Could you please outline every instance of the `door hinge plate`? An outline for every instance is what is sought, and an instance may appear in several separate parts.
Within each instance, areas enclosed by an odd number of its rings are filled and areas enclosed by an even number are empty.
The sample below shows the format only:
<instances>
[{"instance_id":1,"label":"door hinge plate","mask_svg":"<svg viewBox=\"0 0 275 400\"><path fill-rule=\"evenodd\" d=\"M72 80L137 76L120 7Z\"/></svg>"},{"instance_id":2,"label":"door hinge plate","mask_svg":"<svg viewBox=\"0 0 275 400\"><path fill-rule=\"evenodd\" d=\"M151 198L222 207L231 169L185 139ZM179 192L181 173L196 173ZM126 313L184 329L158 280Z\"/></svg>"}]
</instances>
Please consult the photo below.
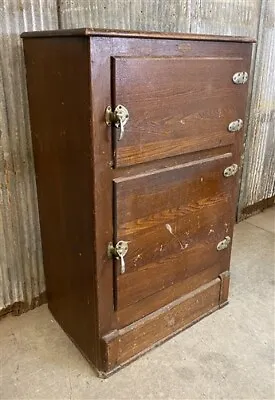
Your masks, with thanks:
<instances>
[{"instance_id":1,"label":"door hinge plate","mask_svg":"<svg viewBox=\"0 0 275 400\"><path fill-rule=\"evenodd\" d=\"M229 177L233 176L237 173L238 169L238 165L237 164L233 164L224 169L223 173L224 177Z\"/></svg>"},{"instance_id":2,"label":"door hinge plate","mask_svg":"<svg viewBox=\"0 0 275 400\"><path fill-rule=\"evenodd\" d=\"M226 236L223 240L219 242L217 246L217 250L220 251L226 249L229 245L231 241L231 240L230 236Z\"/></svg>"},{"instance_id":3,"label":"door hinge plate","mask_svg":"<svg viewBox=\"0 0 275 400\"><path fill-rule=\"evenodd\" d=\"M230 132L234 132L239 131L242 129L243 125L243 121L242 119L238 119L238 120L233 121L228 125L228 129Z\"/></svg>"},{"instance_id":4,"label":"door hinge plate","mask_svg":"<svg viewBox=\"0 0 275 400\"><path fill-rule=\"evenodd\" d=\"M244 71L240 71L242 72L236 72L233 76L232 78L234 83L237 84L243 84L247 82L248 78L248 73Z\"/></svg>"}]
</instances>

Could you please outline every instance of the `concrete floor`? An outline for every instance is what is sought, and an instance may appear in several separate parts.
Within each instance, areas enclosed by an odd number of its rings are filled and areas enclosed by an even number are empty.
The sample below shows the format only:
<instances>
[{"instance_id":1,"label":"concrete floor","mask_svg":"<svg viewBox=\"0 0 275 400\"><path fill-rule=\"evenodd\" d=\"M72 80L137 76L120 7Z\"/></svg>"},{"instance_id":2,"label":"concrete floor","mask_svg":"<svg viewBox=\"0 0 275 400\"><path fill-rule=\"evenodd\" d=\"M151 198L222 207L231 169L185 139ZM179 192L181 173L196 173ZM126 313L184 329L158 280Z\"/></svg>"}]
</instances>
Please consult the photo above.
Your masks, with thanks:
<instances>
[{"instance_id":1,"label":"concrete floor","mask_svg":"<svg viewBox=\"0 0 275 400\"><path fill-rule=\"evenodd\" d=\"M19 317L8 317L0 321L0 348L1 360L0 399L134 399L258 399L275 399L273 376L274 358L274 233L275 207L237 225L235 231L232 261L232 272L230 304L139 359L107 380L102 380L96 377L93 371L51 316L45 305Z\"/></svg>"}]
</instances>

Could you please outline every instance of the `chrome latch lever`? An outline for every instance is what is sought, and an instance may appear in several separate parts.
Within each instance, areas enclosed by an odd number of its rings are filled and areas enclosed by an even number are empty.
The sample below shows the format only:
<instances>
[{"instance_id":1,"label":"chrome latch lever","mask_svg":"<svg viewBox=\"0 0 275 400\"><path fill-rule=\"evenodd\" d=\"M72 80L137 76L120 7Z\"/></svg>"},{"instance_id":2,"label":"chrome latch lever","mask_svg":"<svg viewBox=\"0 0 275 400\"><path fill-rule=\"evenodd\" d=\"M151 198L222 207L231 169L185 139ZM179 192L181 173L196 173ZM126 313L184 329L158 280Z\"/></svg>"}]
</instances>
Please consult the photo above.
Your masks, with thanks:
<instances>
[{"instance_id":1,"label":"chrome latch lever","mask_svg":"<svg viewBox=\"0 0 275 400\"><path fill-rule=\"evenodd\" d=\"M125 257L128 251L128 242L122 240L121 239L114 247L112 243L109 243L108 248L108 257L110 258L114 257L118 260L120 260L120 270L121 274L124 274L126 270L126 266L124 257Z\"/></svg>"},{"instance_id":2,"label":"chrome latch lever","mask_svg":"<svg viewBox=\"0 0 275 400\"><path fill-rule=\"evenodd\" d=\"M118 137L118 141L120 141L123 137L125 132L124 128L129 119L129 113L126 107L120 104L114 109L116 110L112 111L112 107L108 106L105 111L105 121L108 126L113 125L120 130Z\"/></svg>"}]
</instances>

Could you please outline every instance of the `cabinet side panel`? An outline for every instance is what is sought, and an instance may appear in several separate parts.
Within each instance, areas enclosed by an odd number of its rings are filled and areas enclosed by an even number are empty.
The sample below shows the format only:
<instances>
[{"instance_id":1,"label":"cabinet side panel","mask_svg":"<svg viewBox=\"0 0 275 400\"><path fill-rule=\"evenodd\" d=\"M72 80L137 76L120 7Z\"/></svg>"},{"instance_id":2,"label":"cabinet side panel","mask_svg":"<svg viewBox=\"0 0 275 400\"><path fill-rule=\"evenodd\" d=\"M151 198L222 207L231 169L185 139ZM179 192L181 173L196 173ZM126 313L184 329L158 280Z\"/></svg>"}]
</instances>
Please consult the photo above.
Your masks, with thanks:
<instances>
[{"instance_id":1,"label":"cabinet side panel","mask_svg":"<svg viewBox=\"0 0 275 400\"><path fill-rule=\"evenodd\" d=\"M38 195L44 266L45 272L49 307L56 319L65 331L88 358L97 365L97 323L96 290L94 259L93 180L91 170L90 115L90 97L89 40L85 38L36 38L24 40L24 45L30 113Z\"/></svg>"}]
</instances>

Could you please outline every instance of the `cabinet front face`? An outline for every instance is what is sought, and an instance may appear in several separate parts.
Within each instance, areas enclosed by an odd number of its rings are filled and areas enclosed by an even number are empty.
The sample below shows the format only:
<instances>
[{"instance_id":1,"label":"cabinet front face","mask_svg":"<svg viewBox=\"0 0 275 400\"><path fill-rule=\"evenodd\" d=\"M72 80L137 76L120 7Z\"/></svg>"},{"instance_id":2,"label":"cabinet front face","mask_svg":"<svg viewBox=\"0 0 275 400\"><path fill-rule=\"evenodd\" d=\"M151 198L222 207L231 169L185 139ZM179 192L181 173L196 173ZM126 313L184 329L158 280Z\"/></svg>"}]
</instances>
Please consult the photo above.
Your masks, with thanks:
<instances>
[{"instance_id":1,"label":"cabinet front face","mask_svg":"<svg viewBox=\"0 0 275 400\"><path fill-rule=\"evenodd\" d=\"M247 84L237 84L232 80L235 73L249 70L250 49L239 43L222 43L158 40L118 39L97 38L92 45L92 62L94 122L94 160L98 168L95 174L95 184L105 189L97 191L96 204L98 225L107 220L103 230L97 232L98 253L101 260L101 274L105 279L104 290L113 293L112 305L115 316L114 328L122 328L212 281L229 268L232 235L236 205L236 191L240 144L242 139ZM113 112L118 108L126 108L127 118L122 131L117 119L107 126L104 120L104 111L108 105ZM122 241L128 245L128 251L122 258L115 253L115 245ZM112 241L113 259L107 259L106 248ZM107 272L112 261L113 267L112 272Z\"/></svg>"}]
</instances>

